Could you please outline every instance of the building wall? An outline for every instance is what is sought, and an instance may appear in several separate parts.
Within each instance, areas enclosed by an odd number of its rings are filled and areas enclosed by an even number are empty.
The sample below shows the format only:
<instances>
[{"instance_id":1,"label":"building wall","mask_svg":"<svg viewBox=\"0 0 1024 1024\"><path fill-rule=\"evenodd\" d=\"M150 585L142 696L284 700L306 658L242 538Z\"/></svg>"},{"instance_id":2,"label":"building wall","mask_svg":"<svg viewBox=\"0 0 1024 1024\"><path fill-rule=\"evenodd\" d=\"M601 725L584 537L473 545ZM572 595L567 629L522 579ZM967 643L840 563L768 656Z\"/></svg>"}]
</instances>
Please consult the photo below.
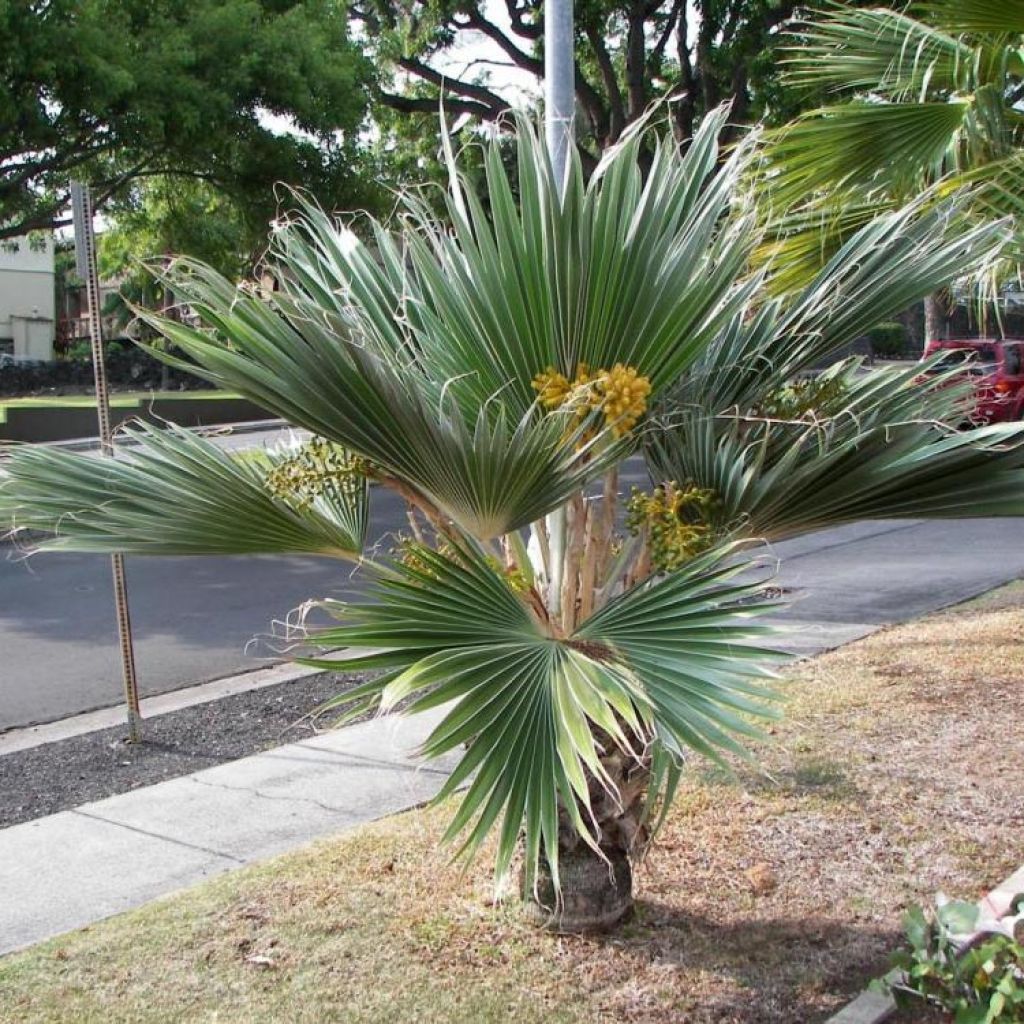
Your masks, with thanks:
<instances>
[{"instance_id":1,"label":"building wall","mask_svg":"<svg viewBox=\"0 0 1024 1024\"><path fill-rule=\"evenodd\" d=\"M54 253L52 237L39 235L29 239L24 237L0 241L0 350L35 359L51 359L55 321Z\"/></svg>"}]
</instances>

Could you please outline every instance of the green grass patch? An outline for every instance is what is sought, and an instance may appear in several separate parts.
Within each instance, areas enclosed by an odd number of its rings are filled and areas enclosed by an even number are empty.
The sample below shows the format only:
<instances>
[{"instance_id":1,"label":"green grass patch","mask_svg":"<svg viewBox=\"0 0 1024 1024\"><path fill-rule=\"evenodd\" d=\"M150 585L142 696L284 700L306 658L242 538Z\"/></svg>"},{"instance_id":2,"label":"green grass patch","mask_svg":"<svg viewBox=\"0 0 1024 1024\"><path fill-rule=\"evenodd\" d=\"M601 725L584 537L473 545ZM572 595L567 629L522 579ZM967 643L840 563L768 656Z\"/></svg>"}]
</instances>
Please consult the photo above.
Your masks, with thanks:
<instances>
[{"instance_id":1,"label":"green grass patch","mask_svg":"<svg viewBox=\"0 0 1024 1024\"><path fill-rule=\"evenodd\" d=\"M143 402L156 401L184 401L220 399L233 400L240 398L238 393L214 390L200 391L155 391L111 392L109 398L111 406L126 407ZM67 407L72 408L95 407L96 399L94 395L70 395L66 396L46 396L0 399L0 408L29 407Z\"/></svg>"},{"instance_id":2,"label":"green grass patch","mask_svg":"<svg viewBox=\"0 0 1024 1024\"><path fill-rule=\"evenodd\" d=\"M109 395L110 408L129 408L142 407L153 402L180 402L221 400L236 401L242 397L236 393L225 391L154 391L114 392ZM0 423L7 423L8 411L23 408L69 409L96 408L96 395L69 395L65 396L47 396L0 399Z\"/></svg>"}]
</instances>

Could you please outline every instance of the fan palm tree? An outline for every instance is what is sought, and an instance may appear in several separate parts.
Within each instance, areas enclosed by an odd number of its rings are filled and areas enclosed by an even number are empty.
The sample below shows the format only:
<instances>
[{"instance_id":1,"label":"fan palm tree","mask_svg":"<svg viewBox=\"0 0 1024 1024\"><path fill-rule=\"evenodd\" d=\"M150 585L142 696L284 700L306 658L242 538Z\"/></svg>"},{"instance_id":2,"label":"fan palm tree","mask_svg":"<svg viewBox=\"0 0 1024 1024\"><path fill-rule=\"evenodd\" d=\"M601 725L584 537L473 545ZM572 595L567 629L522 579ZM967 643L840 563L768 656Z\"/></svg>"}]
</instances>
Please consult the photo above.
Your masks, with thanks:
<instances>
[{"instance_id":1,"label":"fan palm tree","mask_svg":"<svg viewBox=\"0 0 1024 1024\"><path fill-rule=\"evenodd\" d=\"M785 51L786 79L791 86L834 94L834 102L809 112L772 135L763 170L763 193L776 233L760 256L775 259L778 275L775 286L782 289L804 284L847 236L870 219L924 194L930 202L943 202L952 191L961 190L962 213L977 222L1001 216L1012 218L1014 243L1007 251L1003 270L1018 272L1024 253L1024 0L932 0L912 5L908 11L836 4L789 28L790 45ZM926 302L927 338L937 337L944 316L938 296Z\"/></svg>"},{"instance_id":2,"label":"fan palm tree","mask_svg":"<svg viewBox=\"0 0 1024 1024\"><path fill-rule=\"evenodd\" d=\"M739 190L756 157L753 137L722 160L715 144L726 113L708 119L684 156L670 139L656 140L649 174L639 172L644 127L627 135L586 182L577 160L562 201L544 147L529 124L519 125L516 190L496 147L485 152L487 207L453 170L446 227L413 195L395 232L370 221L368 245L309 203L275 234L270 259L276 291L234 285L200 264L182 260L164 273L205 325L198 328L141 311L212 383L234 389L314 435L313 443L238 459L180 428L134 427L116 459L101 461L39 446L14 450L0 480L0 508L21 526L51 532L50 549L181 554L307 551L357 563L372 583L368 604L324 604L338 623L309 633L309 654L345 649L344 667L369 677L338 700L352 712L434 709L441 719L422 746L425 756L460 755L439 797L458 801L446 838L470 855L494 831L499 879L520 856L525 892L559 928L609 925L630 909L632 860L641 853L670 801L688 750L720 761L743 750L759 719L777 713L761 614L775 605L736 544L866 517L995 515L1024 513L1024 453L1013 425L958 432L941 424L962 419L965 396L957 386L930 388L909 372L864 375L843 363L815 385L793 383L800 373L876 320L998 252L1004 232L999 224L952 231L942 210L900 210L857 233L795 300L772 299L745 269L762 238L750 200ZM368 483L395 490L409 504L409 534L386 556L366 552ZM635 453L645 453L657 488L629 495L623 526L616 466Z\"/></svg>"}]
</instances>

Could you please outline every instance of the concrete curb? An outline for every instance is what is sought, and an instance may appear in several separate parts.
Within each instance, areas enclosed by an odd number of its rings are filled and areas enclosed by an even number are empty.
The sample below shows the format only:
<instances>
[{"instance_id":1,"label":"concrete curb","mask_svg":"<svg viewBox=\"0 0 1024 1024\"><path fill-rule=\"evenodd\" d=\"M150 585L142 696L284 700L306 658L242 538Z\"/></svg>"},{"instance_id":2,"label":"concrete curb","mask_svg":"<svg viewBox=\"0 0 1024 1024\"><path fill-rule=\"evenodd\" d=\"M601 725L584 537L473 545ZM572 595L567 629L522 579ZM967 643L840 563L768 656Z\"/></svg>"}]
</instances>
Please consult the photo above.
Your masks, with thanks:
<instances>
[{"instance_id":1,"label":"concrete curb","mask_svg":"<svg viewBox=\"0 0 1024 1024\"><path fill-rule=\"evenodd\" d=\"M255 690L316 675L325 670L286 663L232 675L182 689L144 698L140 702L141 713L144 720L200 704L206 703L239 693ZM115 705L47 723L13 729L0 734L0 756L26 750L99 730L125 724L124 705Z\"/></svg>"}]
</instances>

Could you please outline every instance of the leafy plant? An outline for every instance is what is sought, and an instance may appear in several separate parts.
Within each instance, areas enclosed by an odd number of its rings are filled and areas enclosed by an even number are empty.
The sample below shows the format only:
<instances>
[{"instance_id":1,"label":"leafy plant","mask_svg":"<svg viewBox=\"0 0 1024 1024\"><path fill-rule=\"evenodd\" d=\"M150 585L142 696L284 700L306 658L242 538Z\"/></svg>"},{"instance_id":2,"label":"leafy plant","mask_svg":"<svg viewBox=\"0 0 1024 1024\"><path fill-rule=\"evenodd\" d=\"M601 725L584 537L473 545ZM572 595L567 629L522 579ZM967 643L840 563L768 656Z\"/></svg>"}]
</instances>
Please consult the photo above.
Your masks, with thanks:
<instances>
[{"instance_id":1,"label":"leafy plant","mask_svg":"<svg viewBox=\"0 0 1024 1024\"><path fill-rule=\"evenodd\" d=\"M941 904L929 915L915 905L904 917L904 929L910 948L894 955L893 965L903 971L897 983L880 986L892 992L900 1003L908 1004L907 992L922 997L954 1014L955 1024L1018 1024L1024 1020L1024 947L1008 932L990 931L988 937L964 950L962 944L964 936L974 932L981 925L979 909L973 904L952 900Z\"/></svg>"},{"instance_id":2,"label":"leafy plant","mask_svg":"<svg viewBox=\"0 0 1024 1024\"><path fill-rule=\"evenodd\" d=\"M873 354L877 357L885 359L898 358L907 354L907 330L900 322L888 322L877 325L868 332Z\"/></svg>"},{"instance_id":3,"label":"leafy plant","mask_svg":"<svg viewBox=\"0 0 1024 1024\"><path fill-rule=\"evenodd\" d=\"M183 259L159 271L202 326L139 311L208 381L236 391L315 435L313 447L239 463L183 432L137 431L137 445L112 462L42 449L15 450L0 479L0 512L57 536L50 546L163 553L272 550L325 553L356 563L370 580L369 604L324 604L338 624L308 634L308 654L344 647L346 669L378 673L337 700L354 711L439 711L423 753L460 759L442 793L459 801L447 837L469 855L496 831L496 874L503 876L521 849L527 893L562 892L556 922L572 928L573 865L589 858L604 890L624 885L614 914L582 914L574 920L608 923L630 905L629 860L641 855L673 797L688 751L725 763L778 711L761 614L776 606L742 546L751 541L864 517L991 515L1024 513L1024 427L1010 424L957 433L966 391L899 371L865 374L852 362L828 371L829 386L782 418L765 416L763 406L839 346L960 271L990 261L1002 245L999 225L950 232L944 212L899 211L856 234L803 293L788 301L767 296L747 268L762 236L743 184L756 157L754 137L722 157L716 144L727 115L723 110L704 124L686 151L642 125L632 128L587 179L574 156L563 197L536 129L520 121L515 180L498 145L483 150L486 206L451 158L445 227L416 193L407 196L397 232L372 220L360 237L299 195L299 211L274 234L269 267L278 287L236 286L203 264ZM406 500L410 534L390 555L363 548L371 480ZM633 501L632 534L620 528L618 466L631 455L646 455L654 489Z\"/></svg>"},{"instance_id":4,"label":"leafy plant","mask_svg":"<svg viewBox=\"0 0 1024 1024\"><path fill-rule=\"evenodd\" d=\"M88 340L78 340L68 346L63 355L64 359L72 361L92 361L92 343ZM117 341L104 341L104 351L107 356L121 355L129 350L125 345Z\"/></svg>"}]
</instances>

